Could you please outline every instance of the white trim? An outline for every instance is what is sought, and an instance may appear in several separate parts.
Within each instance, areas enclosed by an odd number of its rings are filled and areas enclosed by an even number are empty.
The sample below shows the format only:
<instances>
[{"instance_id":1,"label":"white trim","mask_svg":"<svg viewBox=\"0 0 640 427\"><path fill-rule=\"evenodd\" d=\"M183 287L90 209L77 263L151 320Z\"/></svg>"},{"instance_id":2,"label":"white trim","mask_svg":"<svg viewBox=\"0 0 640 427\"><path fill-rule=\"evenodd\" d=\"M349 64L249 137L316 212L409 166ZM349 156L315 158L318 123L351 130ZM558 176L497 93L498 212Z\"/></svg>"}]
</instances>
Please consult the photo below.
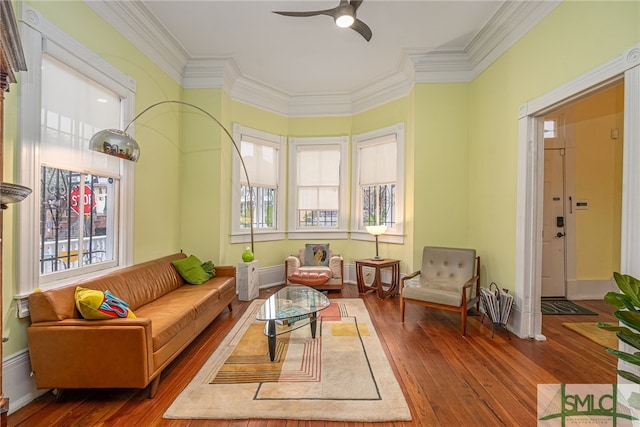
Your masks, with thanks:
<instances>
[{"instance_id":1,"label":"white trim","mask_svg":"<svg viewBox=\"0 0 640 427\"><path fill-rule=\"evenodd\" d=\"M244 135L261 140L277 149L278 169L277 174L277 189L276 224L274 228L266 229L254 228L254 241L283 240L285 236L286 196L287 198L286 177L286 145L284 136L272 134L267 132L247 127L233 123L233 140L237 142L239 149ZM232 191L231 202L231 229L230 243L247 243L251 240L249 230L241 230L239 224L235 219L240 218L240 191ZM232 162L233 171L232 178L232 187L240 190L240 183L244 176L239 157L234 155Z\"/></svg>"},{"instance_id":2,"label":"white trim","mask_svg":"<svg viewBox=\"0 0 640 427\"><path fill-rule=\"evenodd\" d=\"M621 272L636 277L640 277L640 234L640 222L638 218L640 211L640 160L640 66L636 65L625 72L624 136L623 153L623 180L621 250ZM640 48L636 48L635 53L635 61L637 62L640 55Z\"/></svg>"},{"instance_id":3,"label":"white trim","mask_svg":"<svg viewBox=\"0 0 640 427\"><path fill-rule=\"evenodd\" d=\"M289 170L288 172L289 180L287 188L289 204L288 209L288 226L289 236L292 237L299 233L302 235L330 233L336 235L343 235L345 239L349 222L348 185L349 180L348 173L349 166L348 159L348 136L330 137L289 138L288 157L289 155ZM321 146L323 147L332 146L336 148L331 151L339 151L340 155L339 181L339 199L338 222L337 228L309 227L298 227L298 220L297 210L298 202L298 188L296 179L297 175L297 157L298 147L310 147Z\"/></svg>"},{"instance_id":4,"label":"white trim","mask_svg":"<svg viewBox=\"0 0 640 427\"><path fill-rule=\"evenodd\" d=\"M624 143L623 166L621 271L628 274L640 275L640 265L636 262L640 257L640 223L636 220L640 209L640 170L636 167L640 162L640 74L640 46L634 46L616 58L538 98L522 105L519 110L518 170L516 228L515 299L520 311L514 311L515 323L519 327L513 332L522 337L533 337L543 340L540 302L541 250L541 215L538 208L541 204L542 170L541 154L543 150L543 139L536 128L537 119L547 111L557 108L598 89L620 78L624 73L625 93L624 120Z\"/></svg>"},{"instance_id":5,"label":"white trim","mask_svg":"<svg viewBox=\"0 0 640 427\"><path fill-rule=\"evenodd\" d=\"M608 291L613 291L620 292L613 278L611 278L607 280L567 280L567 298L571 300L602 300Z\"/></svg>"},{"instance_id":6,"label":"white trim","mask_svg":"<svg viewBox=\"0 0 640 427\"><path fill-rule=\"evenodd\" d=\"M43 52L50 54L118 94L123 100L123 111L122 124L133 115L135 99L135 81L109 64L97 55L45 19L38 11L21 2L19 22L27 66L30 71L21 82L18 103L18 142L19 163L17 168L21 183L33 189L34 194L20 204L17 248L16 295L24 297L39 286L40 278L37 259L37 249L39 245L39 237L38 226L39 222L40 154L39 146L41 138L41 69ZM116 220L119 233L117 237L119 267L130 265L133 261L133 232L134 212L133 205L134 171L133 164L120 160L120 213ZM59 285L79 280L77 276L55 283Z\"/></svg>"},{"instance_id":7,"label":"white trim","mask_svg":"<svg viewBox=\"0 0 640 427\"><path fill-rule=\"evenodd\" d=\"M25 349L3 359L2 364L3 375L2 376L2 387L5 393L5 397L10 398L9 415L25 406L35 399L48 391L48 389L37 389L31 375L32 370L30 365L29 352Z\"/></svg>"},{"instance_id":8,"label":"white trim","mask_svg":"<svg viewBox=\"0 0 640 427\"><path fill-rule=\"evenodd\" d=\"M84 0L85 4L95 12L139 49L178 83L182 83L184 67L190 57L184 49L148 9L143 3L125 0L112 1L108 0L97 1L91 0Z\"/></svg>"},{"instance_id":9,"label":"white trim","mask_svg":"<svg viewBox=\"0 0 640 427\"><path fill-rule=\"evenodd\" d=\"M364 227L362 226L362 211L359 181L360 171L360 147L370 141L388 136L393 135L396 143L396 154L397 152L396 165L397 177L396 182L395 217L396 221L394 227L390 229L378 239L381 241L392 238L389 236L400 236L402 240L396 243L404 243L404 213L405 187L404 183L405 177L405 126L403 122L395 125L367 132L360 134L352 135L352 146L351 167L352 171L351 182L351 227L352 239L357 240L369 240L360 237L364 237Z\"/></svg>"}]
</instances>

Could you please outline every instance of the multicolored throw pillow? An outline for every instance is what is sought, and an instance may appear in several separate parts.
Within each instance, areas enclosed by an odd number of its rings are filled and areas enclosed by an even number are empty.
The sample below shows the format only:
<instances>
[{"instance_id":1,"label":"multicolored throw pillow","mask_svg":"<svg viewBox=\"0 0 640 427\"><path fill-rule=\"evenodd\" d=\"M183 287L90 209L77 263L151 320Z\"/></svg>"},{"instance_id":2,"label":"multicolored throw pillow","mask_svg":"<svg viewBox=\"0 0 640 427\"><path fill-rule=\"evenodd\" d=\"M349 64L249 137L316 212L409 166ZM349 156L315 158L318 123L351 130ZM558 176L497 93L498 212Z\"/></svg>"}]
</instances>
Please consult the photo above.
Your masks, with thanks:
<instances>
[{"instance_id":1,"label":"multicolored throw pillow","mask_svg":"<svg viewBox=\"0 0 640 427\"><path fill-rule=\"evenodd\" d=\"M92 320L101 319L124 318L136 318L135 314L130 310L128 304L107 290L104 291L89 289L78 286L75 291L75 296L76 306L83 318Z\"/></svg>"},{"instance_id":2,"label":"multicolored throw pillow","mask_svg":"<svg viewBox=\"0 0 640 427\"><path fill-rule=\"evenodd\" d=\"M305 244L304 265L311 266L329 266L329 242L324 244Z\"/></svg>"}]
</instances>

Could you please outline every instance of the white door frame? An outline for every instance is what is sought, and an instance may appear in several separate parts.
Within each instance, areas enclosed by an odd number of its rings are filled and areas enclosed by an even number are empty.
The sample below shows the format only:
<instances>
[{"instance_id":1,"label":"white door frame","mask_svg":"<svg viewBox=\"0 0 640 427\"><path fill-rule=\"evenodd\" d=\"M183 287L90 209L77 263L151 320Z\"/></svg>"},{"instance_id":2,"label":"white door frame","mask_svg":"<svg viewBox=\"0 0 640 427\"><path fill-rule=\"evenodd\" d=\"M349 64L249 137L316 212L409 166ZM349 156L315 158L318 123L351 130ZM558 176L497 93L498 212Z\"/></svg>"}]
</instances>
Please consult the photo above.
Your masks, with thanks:
<instances>
[{"instance_id":1,"label":"white door frame","mask_svg":"<svg viewBox=\"0 0 640 427\"><path fill-rule=\"evenodd\" d=\"M550 110L574 101L614 82L624 80L624 134L621 238L621 272L640 277L640 266L637 262L640 257L640 222L637 218L640 212L640 163L640 45L636 45L611 61L538 98L519 107L518 170L516 225L515 308L513 320L513 332L522 338L546 339L542 333L542 318L540 302L541 284L542 228L543 145L541 116Z\"/></svg>"}]
</instances>

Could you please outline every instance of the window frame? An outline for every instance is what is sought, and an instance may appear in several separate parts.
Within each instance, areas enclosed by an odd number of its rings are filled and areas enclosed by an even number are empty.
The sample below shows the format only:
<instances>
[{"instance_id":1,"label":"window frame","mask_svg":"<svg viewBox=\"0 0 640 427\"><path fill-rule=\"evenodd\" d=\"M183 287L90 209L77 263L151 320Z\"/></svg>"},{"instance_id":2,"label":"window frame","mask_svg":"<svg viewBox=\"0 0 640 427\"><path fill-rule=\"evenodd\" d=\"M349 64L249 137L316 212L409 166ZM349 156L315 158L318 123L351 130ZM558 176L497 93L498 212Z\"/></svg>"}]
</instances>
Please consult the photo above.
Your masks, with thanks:
<instances>
[{"instance_id":1,"label":"window frame","mask_svg":"<svg viewBox=\"0 0 640 427\"><path fill-rule=\"evenodd\" d=\"M344 239L348 238L349 208L348 191L349 187L348 180L348 168L349 164L348 153L348 136L337 136L333 137L299 137L289 138L289 176L288 189L289 193L288 220L288 238L301 240L324 239ZM298 211L297 156L300 147L335 146L340 153L340 169L338 223L338 227L298 227Z\"/></svg>"},{"instance_id":2,"label":"window frame","mask_svg":"<svg viewBox=\"0 0 640 427\"><path fill-rule=\"evenodd\" d=\"M395 226L388 229L383 235L379 236L379 240L383 242L404 244L404 213L405 187L404 183L405 177L405 126L403 122L391 126L359 134L353 134L352 139L352 177L351 192L352 196L351 203L353 214L351 218L351 239L372 241L376 238L367 232L363 223L362 210L363 212L361 186L359 182L360 172L362 166L360 152L361 148L378 143L381 139L385 139L395 135L396 149L396 169L397 177L395 185Z\"/></svg>"},{"instance_id":3,"label":"window frame","mask_svg":"<svg viewBox=\"0 0 640 427\"><path fill-rule=\"evenodd\" d=\"M18 166L20 183L33 189L33 194L20 204L17 249L17 286L15 298L20 299L27 296L37 288L50 289L66 285L79 280L94 277L133 264L133 216L134 164L120 159L118 202L120 207L116 220L118 225L116 266L60 278L56 280L41 280L39 269L40 173L41 117L42 59L47 54L82 74L113 91L121 98L121 128L127 118L133 117L135 102L135 82L103 59L49 22L36 10L22 2L20 25L22 42L29 73L29 82L21 84L18 99L18 133L16 150L18 154ZM54 165L64 169L66 165Z\"/></svg>"},{"instance_id":4,"label":"window frame","mask_svg":"<svg viewBox=\"0 0 640 427\"><path fill-rule=\"evenodd\" d=\"M253 228L254 241L264 241L283 240L285 235L284 231L285 223L285 201L287 196L286 191L286 153L285 136L274 134L233 123L233 138L239 149L244 136L260 140L277 150L277 180L276 195L277 199L276 206L276 223L274 228L265 229ZM240 193L241 183L244 178L244 172L237 151L232 155L232 178L231 205L231 232L230 243L250 243L250 231L246 229L241 229L238 219L240 215ZM252 186L256 184L248 176Z\"/></svg>"}]
</instances>

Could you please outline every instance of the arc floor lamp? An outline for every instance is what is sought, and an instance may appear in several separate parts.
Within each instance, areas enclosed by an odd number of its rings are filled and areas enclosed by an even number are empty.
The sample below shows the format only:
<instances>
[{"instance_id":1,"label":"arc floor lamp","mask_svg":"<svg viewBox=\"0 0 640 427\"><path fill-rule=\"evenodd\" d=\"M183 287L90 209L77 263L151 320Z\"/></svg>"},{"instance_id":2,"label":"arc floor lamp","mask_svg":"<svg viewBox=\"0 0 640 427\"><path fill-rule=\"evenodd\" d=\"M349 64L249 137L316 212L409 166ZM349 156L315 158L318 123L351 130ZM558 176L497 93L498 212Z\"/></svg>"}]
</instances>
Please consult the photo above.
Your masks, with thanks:
<instances>
[{"instance_id":1,"label":"arc floor lamp","mask_svg":"<svg viewBox=\"0 0 640 427\"><path fill-rule=\"evenodd\" d=\"M136 115L127 125L123 131L115 129L108 129L100 131L93 135L90 141L89 147L91 150L127 160L137 162L140 155L140 149L138 143L131 136L126 133L130 126L139 118L148 111L158 106L165 104L176 104L190 107L196 109L215 122L224 132L231 142L239 158L246 180L249 192L250 239L251 251L254 252L253 202L253 192L246 166L241 154L240 148L233 138L231 134L221 122L211 114L202 108L196 105L187 102L174 100L165 100L153 104L149 106Z\"/></svg>"}]
</instances>

